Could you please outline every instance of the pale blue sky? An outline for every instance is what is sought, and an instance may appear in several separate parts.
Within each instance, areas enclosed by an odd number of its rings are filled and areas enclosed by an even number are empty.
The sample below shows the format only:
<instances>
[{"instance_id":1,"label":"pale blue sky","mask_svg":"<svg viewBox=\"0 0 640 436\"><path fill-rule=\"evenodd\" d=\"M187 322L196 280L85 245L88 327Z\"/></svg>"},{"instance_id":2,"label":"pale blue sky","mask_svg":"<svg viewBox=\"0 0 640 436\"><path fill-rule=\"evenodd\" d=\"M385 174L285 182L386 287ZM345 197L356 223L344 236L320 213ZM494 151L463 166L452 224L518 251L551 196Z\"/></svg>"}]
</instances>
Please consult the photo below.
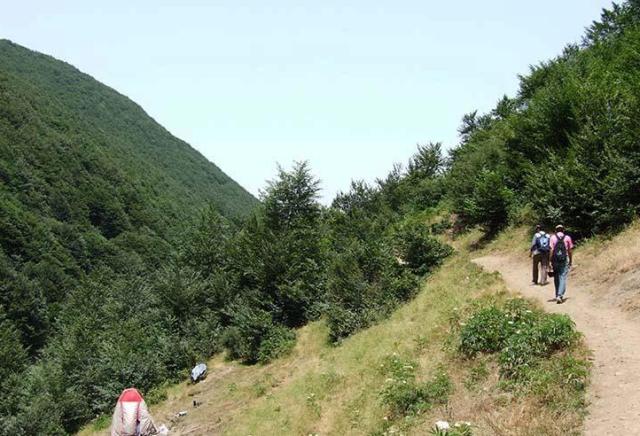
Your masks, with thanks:
<instances>
[{"instance_id":1,"label":"pale blue sky","mask_svg":"<svg viewBox=\"0 0 640 436\"><path fill-rule=\"evenodd\" d=\"M337 190L346 189L351 179L373 180L386 174L394 162L407 160L419 142L442 141L448 148L457 142L457 128L464 112L489 110L503 94L513 95L517 88L517 74L528 72L528 66L557 55L568 42L578 42L585 28L611 0L465 1L396 0L392 1L166 1L156 0L132 1L112 0L99 6L89 1L24 1L3 2L0 14L0 36L67 61L134 100L167 129L196 148L254 194L275 174L276 161L288 167L293 160L307 159L323 184L325 201L329 202Z\"/></svg>"}]
</instances>

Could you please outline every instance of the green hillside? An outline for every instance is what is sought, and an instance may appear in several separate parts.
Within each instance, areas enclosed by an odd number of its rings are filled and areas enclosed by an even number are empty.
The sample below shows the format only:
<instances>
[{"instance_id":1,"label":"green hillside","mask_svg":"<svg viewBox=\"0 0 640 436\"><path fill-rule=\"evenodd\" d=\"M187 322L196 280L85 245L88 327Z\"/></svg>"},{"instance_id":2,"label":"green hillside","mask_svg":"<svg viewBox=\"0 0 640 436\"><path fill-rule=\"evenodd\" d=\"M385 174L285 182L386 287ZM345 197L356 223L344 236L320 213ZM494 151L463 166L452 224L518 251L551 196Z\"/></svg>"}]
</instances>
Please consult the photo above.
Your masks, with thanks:
<instances>
[{"instance_id":1,"label":"green hillside","mask_svg":"<svg viewBox=\"0 0 640 436\"><path fill-rule=\"evenodd\" d=\"M112 303L144 299L154 275L173 260L183 234L208 209L230 224L240 223L258 203L256 199L194 149L165 130L131 100L65 63L0 39L0 355L1 427L13 434L56 433L50 429L24 427L40 414L53 413L50 404L21 410L35 399L28 392L42 391L37 398L64 403L59 399L53 399L51 390L57 382L63 391L72 385L79 395L88 393L74 382L69 368L89 363L77 354L69 354L69 343L60 343L71 330L104 333L107 325L81 323L89 304L95 304L90 311L107 323L110 319L102 309ZM172 348L179 340L170 335L173 325L166 323L154 330L154 340ZM74 336L78 346L85 346L87 360L101 358L89 345L86 337ZM151 314L149 310L135 321L152 330ZM53 417L51 422L78 422L86 416ZM155 383L165 380L172 371L165 361ZM33 375L46 366L49 378L46 382ZM115 337L122 337L122 331L109 331ZM106 343L108 337L103 335L96 340ZM65 364L55 358L69 356ZM130 383L126 376L119 384ZM156 305L155 300L143 304Z\"/></svg>"},{"instance_id":2,"label":"green hillside","mask_svg":"<svg viewBox=\"0 0 640 436\"><path fill-rule=\"evenodd\" d=\"M1 169L3 189L17 195L22 203L36 206L37 212L60 220L109 225L103 221L118 220L113 229L102 228L108 237L127 228L144 225L162 234L181 220L191 216L206 203L212 203L221 214L230 218L245 216L256 203L255 199L240 186L186 143L174 137L129 99L65 63L32 51L6 40L0 40L0 133ZM111 209L100 212L93 210L83 194L112 197ZM134 208L146 210L146 214L133 212Z\"/></svg>"},{"instance_id":3,"label":"green hillside","mask_svg":"<svg viewBox=\"0 0 640 436\"><path fill-rule=\"evenodd\" d=\"M24 281L29 282L33 299L40 309L32 307L19 316L14 313L14 293L7 291L3 295L4 306L18 322L27 346L34 354L44 342L51 316L49 305L63 301L66 294L86 273L105 263L117 271L138 263L155 267L170 250L171 241L202 209L211 205L226 218L237 221L248 213L258 202L239 185L187 144L174 137L152 119L135 103L65 63L2 39L0 47L0 261L4 288L24 294ZM34 313L43 312L41 319L34 321Z\"/></svg>"}]
</instances>

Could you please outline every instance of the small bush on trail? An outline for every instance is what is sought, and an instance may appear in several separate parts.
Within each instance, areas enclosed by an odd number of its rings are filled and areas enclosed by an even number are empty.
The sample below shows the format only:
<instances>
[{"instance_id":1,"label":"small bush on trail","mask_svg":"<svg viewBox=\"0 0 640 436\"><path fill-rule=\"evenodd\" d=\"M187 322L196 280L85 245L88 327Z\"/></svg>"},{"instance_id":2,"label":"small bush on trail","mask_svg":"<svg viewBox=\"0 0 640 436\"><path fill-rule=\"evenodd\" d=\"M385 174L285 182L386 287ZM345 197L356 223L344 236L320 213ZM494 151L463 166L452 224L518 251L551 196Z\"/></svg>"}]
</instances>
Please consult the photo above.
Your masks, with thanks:
<instances>
[{"instance_id":1,"label":"small bush on trail","mask_svg":"<svg viewBox=\"0 0 640 436\"><path fill-rule=\"evenodd\" d=\"M480 310L471 317L464 326L460 334L460 344L459 349L466 357L472 357L479 353L493 353L501 350L514 329L511 321L506 314L495 306L491 306Z\"/></svg>"},{"instance_id":2,"label":"small bush on trail","mask_svg":"<svg viewBox=\"0 0 640 436\"><path fill-rule=\"evenodd\" d=\"M500 354L501 374L509 378L519 378L529 367L537 365L539 358L548 357L553 353L569 347L574 341L577 335L574 328L574 324L567 315L550 314L543 317L537 322L532 324L523 323L508 339L506 345Z\"/></svg>"}]
</instances>

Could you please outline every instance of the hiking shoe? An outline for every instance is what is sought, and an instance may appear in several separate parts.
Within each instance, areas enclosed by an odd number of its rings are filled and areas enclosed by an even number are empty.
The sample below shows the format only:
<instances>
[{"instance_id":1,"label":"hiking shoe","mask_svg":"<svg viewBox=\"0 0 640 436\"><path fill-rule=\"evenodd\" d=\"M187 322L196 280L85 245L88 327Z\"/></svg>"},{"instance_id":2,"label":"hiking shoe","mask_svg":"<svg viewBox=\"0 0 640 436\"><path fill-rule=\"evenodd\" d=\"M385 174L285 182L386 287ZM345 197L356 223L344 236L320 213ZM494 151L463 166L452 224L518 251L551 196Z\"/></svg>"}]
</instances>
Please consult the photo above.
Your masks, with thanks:
<instances>
[{"instance_id":1,"label":"hiking shoe","mask_svg":"<svg viewBox=\"0 0 640 436\"><path fill-rule=\"evenodd\" d=\"M562 302L562 298L560 297L556 297L556 302L557 304L561 304Z\"/></svg>"}]
</instances>

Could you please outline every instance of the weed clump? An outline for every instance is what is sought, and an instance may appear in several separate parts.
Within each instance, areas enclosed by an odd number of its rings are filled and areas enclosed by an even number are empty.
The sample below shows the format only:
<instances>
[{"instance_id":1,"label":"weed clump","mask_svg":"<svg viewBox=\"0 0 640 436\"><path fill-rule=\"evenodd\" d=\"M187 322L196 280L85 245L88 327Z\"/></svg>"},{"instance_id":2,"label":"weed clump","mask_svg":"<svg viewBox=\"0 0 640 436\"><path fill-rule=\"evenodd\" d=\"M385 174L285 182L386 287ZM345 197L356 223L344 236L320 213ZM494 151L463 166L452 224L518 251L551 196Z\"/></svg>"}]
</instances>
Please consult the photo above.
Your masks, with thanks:
<instances>
[{"instance_id":1,"label":"weed clump","mask_svg":"<svg viewBox=\"0 0 640 436\"><path fill-rule=\"evenodd\" d=\"M437 427L433 428L429 433L433 436L472 436L473 434L472 427L470 423L462 422L458 422L451 426L445 429L440 429Z\"/></svg>"},{"instance_id":2,"label":"weed clump","mask_svg":"<svg viewBox=\"0 0 640 436\"><path fill-rule=\"evenodd\" d=\"M383 365L383 371L387 376L384 388L381 393L382 403L389 407L391 418L396 418L417 415L437 405L446 404L453 389L453 385L448 375L441 368L429 381L419 383L416 379L416 371L417 365L414 361L394 355L387 358Z\"/></svg>"},{"instance_id":3,"label":"weed clump","mask_svg":"<svg viewBox=\"0 0 640 436\"><path fill-rule=\"evenodd\" d=\"M579 337L572 320L566 315L544 313L524 299L512 299L501 305L495 304L477 308L470 316L466 323L460 323L458 350L465 358L473 358L481 353L497 355L503 387L509 390L527 390L534 393L546 403L550 404L562 398L562 404L573 404L577 407L585 406L583 397L588 375L588 364L585 359L572 355Z\"/></svg>"}]
</instances>

